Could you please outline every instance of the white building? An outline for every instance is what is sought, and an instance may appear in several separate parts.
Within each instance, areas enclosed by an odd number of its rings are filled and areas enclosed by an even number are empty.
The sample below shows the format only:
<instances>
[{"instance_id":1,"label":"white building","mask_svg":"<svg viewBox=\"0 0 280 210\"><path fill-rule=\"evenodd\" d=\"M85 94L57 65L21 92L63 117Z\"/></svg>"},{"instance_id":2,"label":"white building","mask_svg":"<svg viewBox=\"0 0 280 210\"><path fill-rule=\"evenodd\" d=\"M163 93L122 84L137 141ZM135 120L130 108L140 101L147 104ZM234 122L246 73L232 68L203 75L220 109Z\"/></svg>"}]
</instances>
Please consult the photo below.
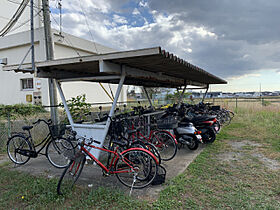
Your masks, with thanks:
<instances>
[{"instance_id":1,"label":"white building","mask_svg":"<svg viewBox=\"0 0 280 210\"><path fill-rule=\"evenodd\" d=\"M40 100L43 105L49 105L48 84L47 79L34 78L34 74L24 73L6 72L2 71L2 65L0 65L0 104L33 103ZM58 31L52 29L52 36L54 48L54 59L64 58L107 53L117 51L108 47L64 33L60 35ZM30 46L30 32L28 30L29 26L22 26L10 34L0 38L0 59L7 57L8 65L17 64L21 63ZM111 101L99 84L95 83L76 82L62 84L66 98L74 97L85 93L88 102L109 102ZM45 40L44 29L41 27L42 23L39 15L35 20L35 58L36 62L46 60ZM8 4L8 1L0 1L0 18L0 31L19 6L17 4L13 3ZM19 20L18 24L24 23L29 17L29 7L27 7L24 13ZM123 88L120 99L120 101L126 101L126 88ZM24 63L31 63L30 55L28 55ZM117 86L112 85L113 93ZM110 92L107 84L103 86ZM18 27L20 25L15 25L14 29ZM38 6L41 0L37 1ZM16 1L21 3L21 0Z\"/></svg>"}]
</instances>

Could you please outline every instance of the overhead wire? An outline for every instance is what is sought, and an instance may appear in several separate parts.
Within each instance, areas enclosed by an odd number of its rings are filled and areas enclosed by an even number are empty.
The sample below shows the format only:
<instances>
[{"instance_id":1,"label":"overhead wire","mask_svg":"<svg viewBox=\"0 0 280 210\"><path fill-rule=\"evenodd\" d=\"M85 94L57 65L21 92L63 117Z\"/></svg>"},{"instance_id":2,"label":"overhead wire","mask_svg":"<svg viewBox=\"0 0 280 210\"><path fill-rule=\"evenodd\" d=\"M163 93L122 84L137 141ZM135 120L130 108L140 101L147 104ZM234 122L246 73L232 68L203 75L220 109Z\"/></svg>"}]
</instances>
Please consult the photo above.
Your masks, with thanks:
<instances>
[{"instance_id":1,"label":"overhead wire","mask_svg":"<svg viewBox=\"0 0 280 210\"><path fill-rule=\"evenodd\" d=\"M18 5L22 4L18 2L13 0L5 0L11 3L13 3ZM41 9L40 6L38 6L34 1L33 6L35 9ZM30 5L26 5L29 7L30 7Z\"/></svg>"},{"instance_id":2,"label":"overhead wire","mask_svg":"<svg viewBox=\"0 0 280 210\"><path fill-rule=\"evenodd\" d=\"M27 24L32 20L29 19L23 22L19 25L10 30L9 32L12 32L22 27ZM34 18L41 15L40 14L40 13L42 10L38 11L34 16Z\"/></svg>"},{"instance_id":3,"label":"overhead wire","mask_svg":"<svg viewBox=\"0 0 280 210\"><path fill-rule=\"evenodd\" d=\"M4 26L0 32L0 36L5 36L13 27L17 22L18 20L21 16L26 7L29 2L29 0L23 0L21 4L20 4L18 8L8 23Z\"/></svg>"},{"instance_id":4,"label":"overhead wire","mask_svg":"<svg viewBox=\"0 0 280 210\"><path fill-rule=\"evenodd\" d=\"M70 39L70 37L69 39L65 33L64 36L65 39L63 40L65 40L67 44L69 44L79 57L81 57L80 53L76 49ZM51 17L54 21L57 26L60 27L60 25L56 19L53 15L54 14L50 13L51 15ZM60 34L61 36L63 35L61 34ZM61 27L62 29L62 26Z\"/></svg>"},{"instance_id":5,"label":"overhead wire","mask_svg":"<svg viewBox=\"0 0 280 210\"><path fill-rule=\"evenodd\" d=\"M79 0L79 2L82 14L84 15L86 25L88 29L88 31L90 35L96 51L97 53L98 55L99 53L97 49L96 44L97 43L95 43L93 35L90 29L87 16L82 5L81 0Z\"/></svg>"}]
</instances>

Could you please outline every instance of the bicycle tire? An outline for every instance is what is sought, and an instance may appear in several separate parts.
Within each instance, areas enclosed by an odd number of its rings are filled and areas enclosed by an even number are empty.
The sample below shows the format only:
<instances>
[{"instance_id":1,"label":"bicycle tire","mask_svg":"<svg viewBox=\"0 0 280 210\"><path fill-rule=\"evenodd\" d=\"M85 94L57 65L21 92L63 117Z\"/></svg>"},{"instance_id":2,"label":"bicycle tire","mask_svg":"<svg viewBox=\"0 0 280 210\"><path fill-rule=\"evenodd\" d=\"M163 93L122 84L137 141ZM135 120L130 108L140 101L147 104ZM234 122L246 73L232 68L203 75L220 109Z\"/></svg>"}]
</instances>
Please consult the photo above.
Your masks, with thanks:
<instances>
[{"instance_id":1,"label":"bicycle tire","mask_svg":"<svg viewBox=\"0 0 280 210\"><path fill-rule=\"evenodd\" d=\"M57 168L63 168L67 167L70 162L71 158L73 158L75 154L75 149L71 141L67 139L63 138L60 138L52 140L47 144L46 151L46 155L48 160L51 164Z\"/></svg>"},{"instance_id":2,"label":"bicycle tire","mask_svg":"<svg viewBox=\"0 0 280 210\"><path fill-rule=\"evenodd\" d=\"M16 163L14 164L22 165L28 162L30 158L31 157L27 155L32 151L32 147L29 141L24 136L20 135L14 135L8 140L7 145L7 150L8 156L12 162ZM23 154L24 151L27 154L25 155ZM23 153L19 153L20 152L21 152Z\"/></svg>"},{"instance_id":3,"label":"bicycle tire","mask_svg":"<svg viewBox=\"0 0 280 210\"><path fill-rule=\"evenodd\" d=\"M176 141L173 136L166 131L158 131L154 132L152 137L151 138L151 143L155 145L161 157L161 160L166 161L170 160L174 158L177 152L178 147Z\"/></svg>"},{"instance_id":4,"label":"bicycle tire","mask_svg":"<svg viewBox=\"0 0 280 210\"><path fill-rule=\"evenodd\" d=\"M83 169L86 159L84 154L80 154L80 155L74 158L74 160L71 160L70 164L65 168L59 180L57 187L57 194L60 195L64 195L71 192L81 173Z\"/></svg>"},{"instance_id":5,"label":"bicycle tire","mask_svg":"<svg viewBox=\"0 0 280 210\"><path fill-rule=\"evenodd\" d=\"M130 148L141 148L146 149L152 153L157 159L159 163L160 166L161 162L161 157L159 152L156 146L153 144L149 142L143 142L139 140L134 142L130 145Z\"/></svg>"},{"instance_id":6,"label":"bicycle tire","mask_svg":"<svg viewBox=\"0 0 280 210\"><path fill-rule=\"evenodd\" d=\"M132 148L125 151L121 153L123 158L118 158L115 165L115 169L116 175L119 181L126 186L131 188L140 189L145 187L152 183L157 174L158 170L158 164L155 157L148 151L144 149L138 149ZM132 171L130 167L134 167Z\"/></svg>"}]
</instances>

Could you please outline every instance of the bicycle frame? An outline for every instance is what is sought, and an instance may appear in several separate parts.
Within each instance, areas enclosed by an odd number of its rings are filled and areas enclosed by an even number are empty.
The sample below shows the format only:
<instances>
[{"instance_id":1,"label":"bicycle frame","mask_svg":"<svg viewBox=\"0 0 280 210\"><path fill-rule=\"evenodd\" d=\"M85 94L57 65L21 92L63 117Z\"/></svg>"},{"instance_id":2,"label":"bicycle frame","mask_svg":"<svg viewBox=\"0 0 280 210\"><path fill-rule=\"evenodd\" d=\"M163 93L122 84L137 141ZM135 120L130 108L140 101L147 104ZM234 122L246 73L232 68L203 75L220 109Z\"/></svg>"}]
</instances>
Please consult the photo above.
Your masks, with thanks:
<instances>
[{"instance_id":1,"label":"bicycle frame","mask_svg":"<svg viewBox=\"0 0 280 210\"><path fill-rule=\"evenodd\" d=\"M132 167L129 163L130 161L126 159L123 159L124 162L129 166L131 170L115 171L112 170L112 167L115 166L117 160L123 157L121 157L123 153L129 151L137 149L138 150L144 151L148 153L154 158L157 164L159 164L159 163L156 157L150 152L149 151L142 148L132 148L122 151L124 152L119 153L117 152L118 148L117 146L116 149L114 151L103 148L98 147L93 145L85 144L83 145L90 147L94 149L99 149L99 150L111 153L115 154L114 155L112 158L112 159L108 168L103 164L94 156L83 146L80 145L80 149L94 161L98 164L97 165L101 167L105 172L110 174L123 173L128 173L132 171L134 171L133 166Z\"/></svg>"},{"instance_id":2,"label":"bicycle frame","mask_svg":"<svg viewBox=\"0 0 280 210\"><path fill-rule=\"evenodd\" d=\"M27 135L27 140L31 143L35 153L38 154L47 155L45 154L40 153L45 147L49 142L52 138L53 139L51 134L49 133L39 144L35 145L31 134L30 131L28 131L29 135L28 137ZM36 147L40 146L41 145L43 146L38 150L36 150Z\"/></svg>"}]
</instances>

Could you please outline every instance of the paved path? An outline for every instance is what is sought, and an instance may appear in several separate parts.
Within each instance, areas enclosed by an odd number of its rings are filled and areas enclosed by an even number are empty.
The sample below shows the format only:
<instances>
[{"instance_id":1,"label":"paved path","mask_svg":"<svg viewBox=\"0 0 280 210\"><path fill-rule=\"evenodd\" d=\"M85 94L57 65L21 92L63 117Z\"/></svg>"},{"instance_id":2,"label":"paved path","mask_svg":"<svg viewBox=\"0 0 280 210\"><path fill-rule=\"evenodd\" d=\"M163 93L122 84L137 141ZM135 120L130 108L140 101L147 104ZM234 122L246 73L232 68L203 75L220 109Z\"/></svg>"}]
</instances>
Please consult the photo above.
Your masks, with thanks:
<instances>
[{"instance_id":1,"label":"paved path","mask_svg":"<svg viewBox=\"0 0 280 210\"><path fill-rule=\"evenodd\" d=\"M84 168L82 173L77 183L84 185L88 187L96 188L100 186L112 188L119 189L128 193L130 189L122 185L115 176L104 177L100 168L97 166L91 164L87 164ZM203 149L204 145L200 145L198 149L194 151L191 151L186 148L181 148L177 153L175 157L171 161L163 162L162 164L166 169L167 172L166 177L166 182L184 171L185 171L188 166L196 157ZM58 169L52 166L48 161L45 156L40 156L35 159L30 159L29 162L22 166L15 166L14 164L10 164L12 170L23 171L35 175L39 175L44 176L48 178L58 177L62 174L62 169ZM133 190L133 196L143 199L156 199L162 189L164 189L165 185L150 186L143 189ZM10 160L6 155L0 155L0 165Z\"/></svg>"}]
</instances>

